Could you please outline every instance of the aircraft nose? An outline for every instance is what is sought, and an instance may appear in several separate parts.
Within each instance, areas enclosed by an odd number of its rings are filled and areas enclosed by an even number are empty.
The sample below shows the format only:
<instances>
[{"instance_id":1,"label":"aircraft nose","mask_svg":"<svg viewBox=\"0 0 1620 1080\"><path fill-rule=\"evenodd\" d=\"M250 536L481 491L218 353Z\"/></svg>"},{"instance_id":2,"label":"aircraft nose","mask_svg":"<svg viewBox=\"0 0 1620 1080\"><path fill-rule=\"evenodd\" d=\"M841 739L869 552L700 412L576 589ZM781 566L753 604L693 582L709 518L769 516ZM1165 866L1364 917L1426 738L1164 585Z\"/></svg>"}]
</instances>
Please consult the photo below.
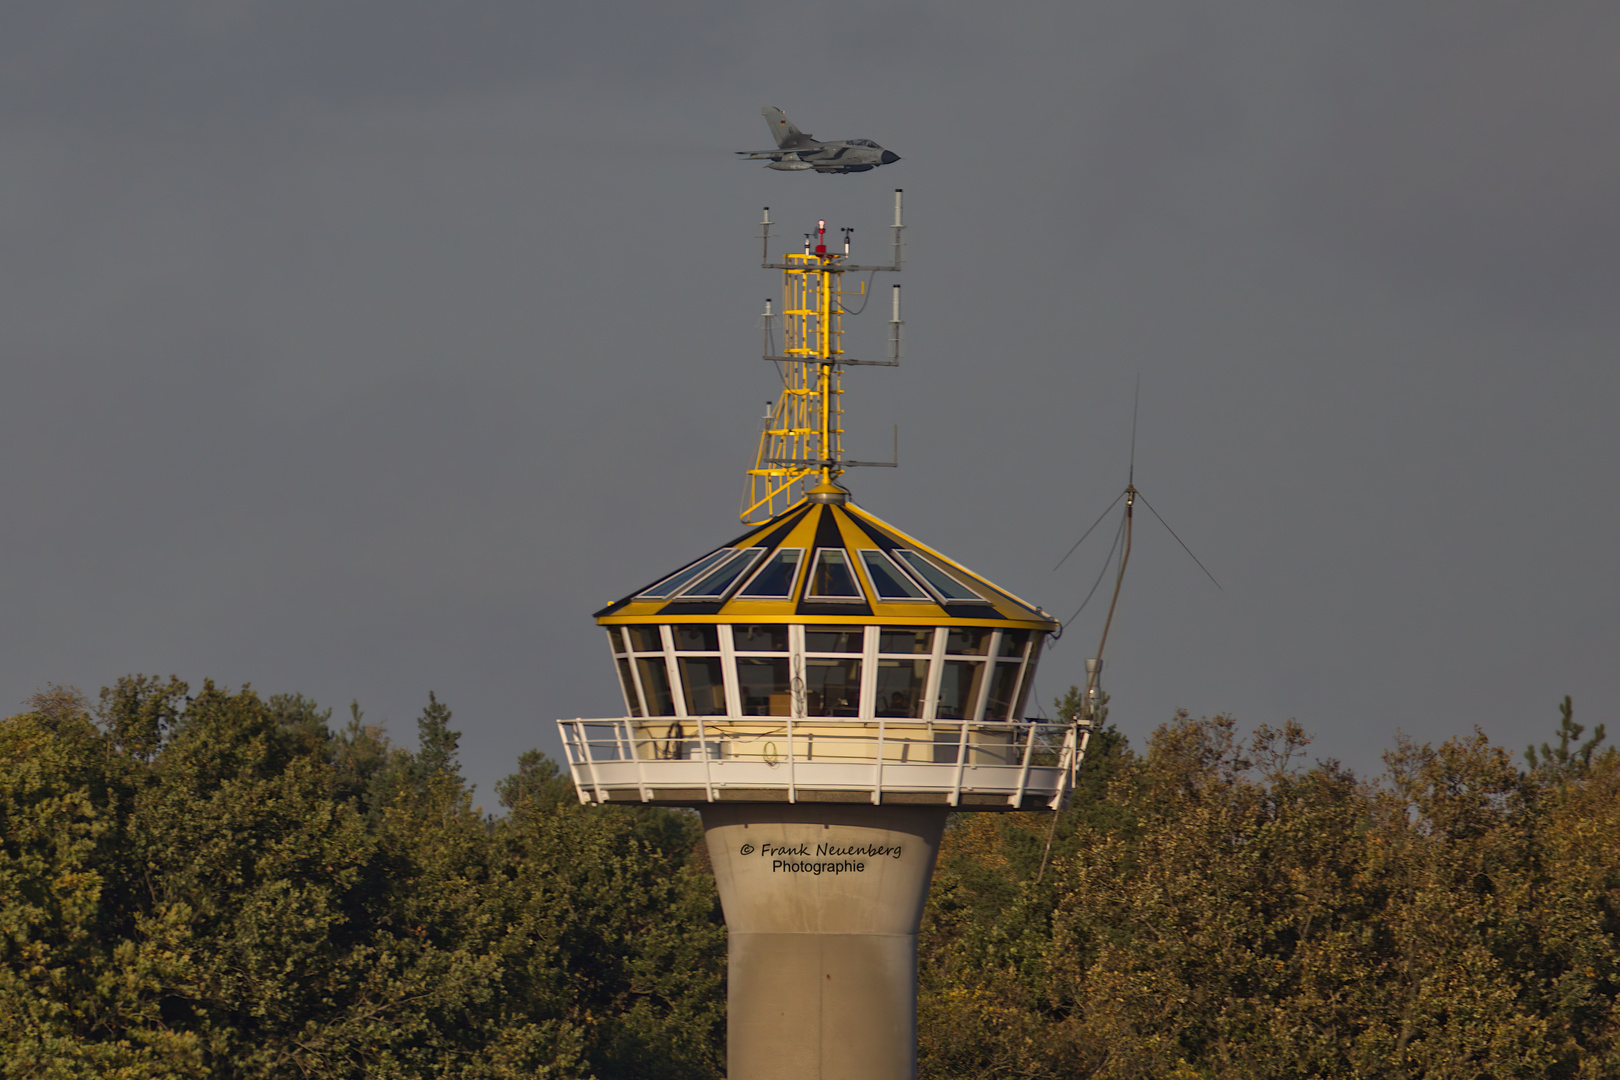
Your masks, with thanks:
<instances>
[{"instance_id":1,"label":"aircraft nose","mask_svg":"<svg viewBox=\"0 0 1620 1080\"><path fill-rule=\"evenodd\" d=\"M885 150L881 156L881 163L885 165L893 163L900 160L900 156L891 151Z\"/></svg>"}]
</instances>

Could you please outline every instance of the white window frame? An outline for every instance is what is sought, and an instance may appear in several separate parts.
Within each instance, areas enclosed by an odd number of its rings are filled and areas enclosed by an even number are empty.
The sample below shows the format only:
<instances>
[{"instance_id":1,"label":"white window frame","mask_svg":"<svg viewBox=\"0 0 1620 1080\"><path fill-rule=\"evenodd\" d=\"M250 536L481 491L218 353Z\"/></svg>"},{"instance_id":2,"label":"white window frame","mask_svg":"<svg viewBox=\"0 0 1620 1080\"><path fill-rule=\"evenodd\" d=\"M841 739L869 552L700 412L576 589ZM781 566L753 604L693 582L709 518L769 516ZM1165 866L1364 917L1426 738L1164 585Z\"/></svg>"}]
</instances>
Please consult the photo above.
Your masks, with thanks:
<instances>
[{"instance_id":1,"label":"white window frame","mask_svg":"<svg viewBox=\"0 0 1620 1080\"><path fill-rule=\"evenodd\" d=\"M683 591L671 599L678 601L711 602L722 602L738 588L740 582L751 577L751 573L764 556L768 549L756 546L747 548L734 549L734 558L719 562L695 578L692 584L697 584L719 570L729 567L733 562L752 558L752 564L736 576L718 593L695 594Z\"/></svg>"},{"instance_id":2,"label":"white window frame","mask_svg":"<svg viewBox=\"0 0 1620 1080\"><path fill-rule=\"evenodd\" d=\"M639 714L637 718L644 719L647 715L644 696L641 691L639 675L636 669L635 654L631 651L629 638L625 627L616 625L608 628L609 644L613 659L615 678L620 684L625 703L627 716L637 715L637 705L630 701L629 694L635 694L639 706ZM618 664L621 659L625 661L630 674L630 685L626 688ZM621 651L614 650L613 645L614 638L618 640Z\"/></svg>"},{"instance_id":3,"label":"white window frame","mask_svg":"<svg viewBox=\"0 0 1620 1080\"><path fill-rule=\"evenodd\" d=\"M929 594L938 598L939 604L972 604L977 603L988 604L992 602L986 598L974 587L943 568L934 565L923 553L910 549L896 548L896 555L912 554L971 593L977 599L948 599L934 588L920 573L912 568L907 560L900 558L893 560L902 565L910 572L914 580L918 580Z\"/></svg>"},{"instance_id":4,"label":"white window frame","mask_svg":"<svg viewBox=\"0 0 1620 1080\"><path fill-rule=\"evenodd\" d=\"M875 603L921 603L930 604L937 603L934 592L923 583L917 581L915 574L911 573L881 548L853 549L866 579L865 584L869 589ZM910 582L917 587L921 595L914 597L885 597L879 591L867 565L868 553L883 559L887 565L895 569L901 580Z\"/></svg>"},{"instance_id":5,"label":"white window frame","mask_svg":"<svg viewBox=\"0 0 1620 1080\"><path fill-rule=\"evenodd\" d=\"M930 658L930 668L927 686L923 719L931 722L936 720L944 667L945 651L948 635L946 626L936 626L935 630L933 648Z\"/></svg>"},{"instance_id":6,"label":"white window frame","mask_svg":"<svg viewBox=\"0 0 1620 1080\"><path fill-rule=\"evenodd\" d=\"M869 667L865 659L874 647L869 634L863 631L860 650L839 652L833 651L810 651L805 644L805 630L856 630L871 631L871 626L812 623L797 624L798 630L797 672L807 673L810 659L826 660L831 659L857 659L861 664L861 674L857 700L857 711L854 717L833 716L807 717L807 719L845 722L872 719L872 712L868 707ZM808 686L807 679L804 697L807 702Z\"/></svg>"},{"instance_id":7,"label":"white window frame","mask_svg":"<svg viewBox=\"0 0 1620 1080\"><path fill-rule=\"evenodd\" d=\"M879 626L867 625L863 640L861 682L857 720L875 720L875 699L878 658Z\"/></svg>"},{"instance_id":8,"label":"white window frame","mask_svg":"<svg viewBox=\"0 0 1620 1080\"><path fill-rule=\"evenodd\" d=\"M725 624L697 623L669 624L667 640L670 646L671 670L680 674L680 657L707 658L719 658L722 663L722 682L727 716L738 715L734 666L729 657L729 648L731 643L730 626ZM678 625L713 626L716 631L717 645L716 650L698 649L682 649L675 647L674 636ZM677 678L671 685L678 703L679 714L683 717L691 715L686 712L684 679Z\"/></svg>"},{"instance_id":9,"label":"white window frame","mask_svg":"<svg viewBox=\"0 0 1620 1080\"><path fill-rule=\"evenodd\" d=\"M684 691L675 657L672 628L670 624L660 624L661 638L664 648L664 654L667 676L671 690L672 703L675 717L687 718L684 701Z\"/></svg>"},{"instance_id":10,"label":"white window frame","mask_svg":"<svg viewBox=\"0 0 1620 1080\"><path fill-rule=\"evenodd\" d=\"M994 675L994 665L996 664L1002 633L1001 629L992 630L991 638L984 660L985 668L974 709L970 718L977 723L983 721Z\"/></svg>"},{"instance_id":11,"label":"white window frame","mask_svg":"<svg viewBox=\"0 0 1620 1080\"><path fill-rule=\"evenodd\" d=\"M807 561L804 557L807 549L783 547L769 553L746 579L741 587L735 589L731 595L735 601L745 603L791 601L797 594L797 589L806 569ZM746 596L742 595L755 579L760 576L776 556L789 551L798 552L799 556L786 594L766 596Z\"/></svg>"},{"instance_id":12,"label":"white window frame","mask_svg":"<svg viewBox=\"0 0 1620 1080\"><path fill-rule=\"evenodd\" d=\"M722 547L687 564L636 595L634 599L669 600L674 594L669 590L662 589L664 585L706 560L712 560L708 565L693 575L692 580L702 577L705 572L724 561L726 553L733 552L739 549Z\"/></svg>"},{"instance_id":13,"label":"white window frame","mask_svg":"<svg viewBox=\"0 0 1620 1080\"><path fill-rule=\"evenodd\" d=\"M842 547L819 547L814 550L814 555L808 570L803 601L811 603L821 603L844 604L856 603L871 604L870 600L863 590L862 576L851 563L848 550ZM837 552L843 556L859 595L854 597L846 596L813 596L809 594L810 583L823 554L829 551Z\"/></svg>"}]
</instances>

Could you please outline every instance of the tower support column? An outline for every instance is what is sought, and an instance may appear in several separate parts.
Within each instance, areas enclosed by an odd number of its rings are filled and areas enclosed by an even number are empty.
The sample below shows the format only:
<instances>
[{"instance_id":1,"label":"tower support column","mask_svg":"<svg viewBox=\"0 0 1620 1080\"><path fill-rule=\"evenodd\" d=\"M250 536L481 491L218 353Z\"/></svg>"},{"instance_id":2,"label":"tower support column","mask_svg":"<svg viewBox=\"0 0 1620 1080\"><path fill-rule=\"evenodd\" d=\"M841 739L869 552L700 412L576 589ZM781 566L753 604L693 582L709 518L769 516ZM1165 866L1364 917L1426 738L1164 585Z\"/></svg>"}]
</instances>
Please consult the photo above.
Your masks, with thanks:
<instances>
[{"instance_id":1,"label":"tower support column","mask_svg":"<svg viewBox=\"0 0 1620 1080\"><path fill-rule=\"evenodd\" d=\"M911 1080L916 1076L917 933L948 810L942 807L796 803L748 804L711 803L699 807L728 928L728 1078L735 1080Z\"/></svg>"}]
</instances>

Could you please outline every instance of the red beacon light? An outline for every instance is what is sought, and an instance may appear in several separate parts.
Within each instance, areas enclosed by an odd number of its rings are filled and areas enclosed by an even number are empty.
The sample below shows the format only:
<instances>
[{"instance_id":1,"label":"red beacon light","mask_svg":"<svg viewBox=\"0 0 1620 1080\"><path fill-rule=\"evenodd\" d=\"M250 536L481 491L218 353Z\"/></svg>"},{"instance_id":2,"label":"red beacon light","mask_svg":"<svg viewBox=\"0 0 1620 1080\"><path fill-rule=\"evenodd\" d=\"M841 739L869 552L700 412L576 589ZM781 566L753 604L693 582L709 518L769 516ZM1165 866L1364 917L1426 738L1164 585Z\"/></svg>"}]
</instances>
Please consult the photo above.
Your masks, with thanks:
<instances>
[{"instance_id":1,"label":"red beacon light","mask_svg":"<svg viewBox=\"0 0 1620 1080\"><path fill-rule=\"evenodd\" d=\"M825 243L825 238L826 224L824 219L818 219L817 240L814 252L818 255L824 255L828 252Z\"/></svg>"}]
</instances>

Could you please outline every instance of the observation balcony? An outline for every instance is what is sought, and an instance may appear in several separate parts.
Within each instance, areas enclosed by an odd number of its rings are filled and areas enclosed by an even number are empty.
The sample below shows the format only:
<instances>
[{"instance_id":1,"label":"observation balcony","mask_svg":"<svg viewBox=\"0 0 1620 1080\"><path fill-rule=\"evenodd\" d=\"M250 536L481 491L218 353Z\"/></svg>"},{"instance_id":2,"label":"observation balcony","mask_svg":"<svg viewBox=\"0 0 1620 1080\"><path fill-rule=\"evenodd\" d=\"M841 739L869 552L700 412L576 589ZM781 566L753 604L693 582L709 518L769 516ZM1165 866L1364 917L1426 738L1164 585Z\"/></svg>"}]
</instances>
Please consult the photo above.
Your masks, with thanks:
<instances>
[{"instance_id":1,"label":"observation balcony","mask_svg":"<svg viewBox=\"0 0 1620 1080\"><path fill-rule=\"evenodd\" d=\"M850 803L936 805L982 810L1058 809L1069 792L1090 729L1073 723L887 718L856 720L781 717L701 716L560 720L559 725L567 761L582 804L637 803L692 806L718 802Z\"/></svg>"}]
</instances>

